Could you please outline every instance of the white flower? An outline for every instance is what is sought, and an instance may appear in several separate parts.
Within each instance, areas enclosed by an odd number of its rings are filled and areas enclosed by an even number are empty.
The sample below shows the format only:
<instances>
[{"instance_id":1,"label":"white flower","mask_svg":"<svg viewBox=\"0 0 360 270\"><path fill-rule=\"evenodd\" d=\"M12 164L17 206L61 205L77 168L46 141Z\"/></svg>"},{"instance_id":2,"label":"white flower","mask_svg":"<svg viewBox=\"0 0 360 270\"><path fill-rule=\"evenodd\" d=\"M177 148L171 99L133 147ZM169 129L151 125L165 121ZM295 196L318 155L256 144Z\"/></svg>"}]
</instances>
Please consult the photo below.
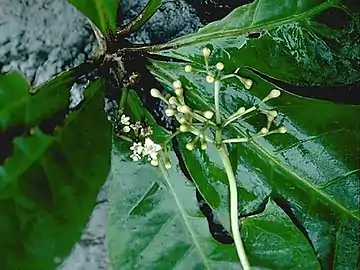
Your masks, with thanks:
<instances>
[{"instance_id":1,"label":"white flower","mask_svg":"<svg viewBox=\"0 0 360 270\"><path fill-rule=\"evenodd\" d=\"M130 159L131 157L134 162L135 160L135 162L140 160L141 158L142 157L138 154L134 153L130 155Z\"/></svg>"},{"instance_id":2,"label":"white flower","mask_svg":"<svg viewBox=\"0 0 360 270\"><path fill-rule=\"evenodd\" d=\"M153 131L151 127L143 127L145 128L141 128L140 135L140 136L145 137L147 137L153 134Z\"/></svg>"},{"instance_id":3,"label":"white flower","mask_svg":"<svg viewBox=\"0 0 360 270\"><path fill-rule=\"evenodd\" d=\"M126 133L130 132L130 130L131 130L129 126L124 126L122 129L122 131Z\"/></svg>"},{"instance_id":4,"label":"white flower","mask_svg":"<svg viewBox=\"0 0 360 270\"><path fill-rule=\"evenodd\" d=\"M140 122L138 120L135 124L131 124L130 127L136 132L142 128L142 126Z\"/></svg>"},{"instance_id":5,"label":"white flower","mask_svg":"<svg viewBox=\"0 0 360 270\"><path fill-rule=\"evenodd\" d=\"M121 117L120 121L121 123L122 124L126 126L130 125L130 117L127 117L127 116L123 114Z\"/></svg>"},{"instance_id":6,"label":"white flower","mask_svg":"<svg viewBox=\"0 0 360 270\"><path fill-rule=\"evenodd\" d=\"M133 154L137 154L138 155L143 153L144 150L144 146L143 148L142 143L136 143L134 142L132 146L131 145L130 150L134 151L133 152Z\"/></svg>"},{"instance_id":7,"label":"white flower","mask_svg":"<svg viewBox=\"0 0 360 270\"><path fill-rule=\"evenodd\" d=\"M161 150L161 146L158 144L154 143L150 138L146 138L145 141L143 153L144 156L147 155L149 156L149 160L153 160L153 159L157 160L158 157L157 156L158 152Z\"/></svg>"}]
</instances>

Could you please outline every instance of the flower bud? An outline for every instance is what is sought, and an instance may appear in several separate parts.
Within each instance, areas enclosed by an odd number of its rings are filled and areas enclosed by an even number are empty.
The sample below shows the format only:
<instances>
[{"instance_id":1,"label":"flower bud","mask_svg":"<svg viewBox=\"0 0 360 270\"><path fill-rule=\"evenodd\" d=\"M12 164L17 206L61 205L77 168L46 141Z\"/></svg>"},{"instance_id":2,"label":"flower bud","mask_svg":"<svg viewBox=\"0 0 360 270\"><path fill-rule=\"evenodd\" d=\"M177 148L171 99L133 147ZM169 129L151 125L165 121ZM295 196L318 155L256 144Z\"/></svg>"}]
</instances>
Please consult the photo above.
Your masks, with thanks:
<instances>
[{"instance_id":1,"label":"flower bud","mask_svg":"<svg viewBox=\"0 0 360 270\"><path fill-rule=\"evenodd\" d=\"M272 89L268 95L268 99L269 97L270 99L279 97L281 94L281 92L277 89L273 89L273 91Z\"/></svg>"},{"instance_id":2,"label":"flower bud","mask_svg":"<svg viewBox=\"0 0 360 270\"><path fill-rule=\"evenodd\" d=\"M188 124L188 120L187 122L186 118L182 117L183 118L178 119L178 122L183 125L186 124Z\"/></svg>"},{"instance_id":3,"label":"flower bud","mask_svg":"<svg viewBox=\"0 0 360 270\"><path fill-rule=\"evenodd\" d=\"M179 81L181 80L175 80L173 83L173 88L176 89L183 87L182 86L181 82Z\"/></svg>"},{"instance_id":4,"label":"flower bud","mask_svg":"<svg viewBox=\"0 0 360 270\"><path fill-rule=\"evenodd\" d=\"M172 109L167 109L166 108L165 113L168 117L174 116L177 112L176 110Z\"/></svg>"},{"instance_id":5,"label":"flower bud","mask_svg":"<svg viewBox=\"0 0 360 270\"><path fill-rule=\"evenodd\" d=\"M183 88L179 87L181 88L176 88L175 90L175 94L180 97L184 96L183 95Z\"/></svg>"},{"instance_id":6,"label":"flower bud","mask_svg":"<svg viewBox=\"0 0 360 270\"><path fill-rule=\"evenodd\" d=\"M158 166L159 163L157 159L152 159L150 162L151 165L154 166Z\"/></svg>"},{"instance_id":7,"label":"flower bud","mask_svg":"<svg viewBox=\"0 0 360 270\"><path fill-rule=\"evenodd\" d=\"M222 71L224 68L224 64L222 62L218 62L216 65L216 68L220 71Z\"/></svg>"},{"instance_id":8,"label":"flower bud","mask_svg":"<svg viewBox=\"0 0 360 270\"><path fill-rule=\"evenodd\" d=\"M182 113L185 114L189 114L191 112L190 108L186 105L180 105L182 106L178 106L177 110Z\"/></svg>"},{"instance_id":9,"label":"flower bud","mask_svg":"<svg viewBox=\"0 0 360 270\"><path fill-rule=\"evenodd\" d=\"M259 132L259 134L264 135L270 132L269 131L267 128L263 127Z\"/></svg>"},{"instance_id":10,"label":"flower bud","mask_svg":"<svg viewBox=\"0 0 360 270\"><path fill-rule=\"evenodd\" d=\"M185 69L185 72L190 73L188 72L192 72L192 66L190 65L186 65L184 69Z\"/></svg>"},{"instance_id":11,"label":"flower bud","mask_svg":"<svg viewBox=\"0 0 360 270\"><path fill-rule=\"evenodd\" d=\"M179 103L176 97L170 97L168 101L170 105L178 105Z\"/></svg>"},{"instance_id":12,"label":"flower bud","mask_svg":"<svg viewBox=\"0 0 360 270\"><path fill-rule=\"evenodd\" d=\"M268 127L268 129L273 121L274 121L274 117L271 115L267 115Z\"/></svg>"},{"instance_id":13,"label":"flower bud","mask_svg":"<svg viewBox=\"0 0 360 270\"><path fill-rule=\"evenodd\" d=\"M215 80L215 78L211 75L207 75L206 77L206 81L209 83L213 83Z\"/></svg>"},{"instance_id":14,"label":"flower bud","mask_svg":"<svg viewBox=\"0 0 360 270\"><path fill-rule=\"evenodd\" d=\"M240 107L237 111L236 113L240 115L244 113L245 113L246 110L245 107Z\"/></svg>"},{"instance_id":15,"label":"flower bud","mask_svg":"<svg viewBox=\"0 0 360 270\"><path fill-rule=\"evenodd\" d=\"M180 132L185 132L189 131L190 127L189 129L189 125L185 124L182 124L182 126L181 124L179 128Z\"/></svg>"},{"instance_id":16,"label":"flower bud","mask_svg":"<svg viewBox=\"0 0 360 270\"><path fill-rule=\"evenodd\" d=\"M171 167L171 164L169 160L166 160L164 165L167 170L171 169L172 165Z\"/></svg>"},{"instance_id":17,"label":"flower bud","mask_svg":"<svg viewBox=\"0 0 360 270\"><path fill-rule=\"evenodd\" d=\"M205 47L204 47L202 51L203 51L203 54L204 58L208 58L210 56L211 52L211 50L209 48Z\"/></svg>"},{"instance_id":18,"label":"flower bud","mask_svg":"<svg viewBox=\"0 0 360 270\"><path fill-rule=\"evenodd\" d=\"M244 78L243 81L242 81L245 88L245 89L249 90L252 86L253 85L253 81L250 79L248 79Z\"/></svg>"},{"instance_id":19,"label":"flower bud","mask_svg":"<svg viewBox=\"0 0 360 270\"><path fill-rule=\"evenodd\" d=\"M274 118L278 115L277 111L273 110L269 110L271 111L268 111L268 114L273 118Z\"/></svg>"},{"instance_id":20,"label":"flower bud","mask_svg":"<svg viewBox=\"0 0 360 270\"><path fill-rule=\"evenodd\" d=\"M162 96L162 95L158 89L154 88L153 87L150 91L151 96L157 98L163 97Z\"/></svg>"},{"instance_id":21,"label":"flower bud","mask_svg":"<svg viewBox=\"0 0 360 270\"><path fill-rule=\"evenodd\" d=\"M190 151L192 151L194 149L195 145L193 142L190 142L186 144L186 148Z\"/></svg>"},{"instance_id":22,"label":"flower bud","mask_svg":"<svg viewBox=\"0 0 360 270\"><path fill-rule=\"evenodd\" d=\"M202 150L206 150L207 149L207 145L206 141L205 141L201 143L201 148Z\"/></svg>"},{"instance_id":23,"label":"flower bud","mask_svg":"<svg viewBox=\"0 0 360 270\"><path fill-rule=\"evenodd\" d=\"M279 128L278 127L278 132L282 134L286 133L287 131L286 127L282 126Z\"/></svg>"},{"instance_id":24,"label":"flower bud","mask_svg":"<svg viewBox=\"0 0 360 270\"><path fill-rule=\"evenodd\" d=\"M204 110L203 115L206 119L211 119L213 117L214 113L211 111L205 111Z\"/></svg>"}]
</instances>

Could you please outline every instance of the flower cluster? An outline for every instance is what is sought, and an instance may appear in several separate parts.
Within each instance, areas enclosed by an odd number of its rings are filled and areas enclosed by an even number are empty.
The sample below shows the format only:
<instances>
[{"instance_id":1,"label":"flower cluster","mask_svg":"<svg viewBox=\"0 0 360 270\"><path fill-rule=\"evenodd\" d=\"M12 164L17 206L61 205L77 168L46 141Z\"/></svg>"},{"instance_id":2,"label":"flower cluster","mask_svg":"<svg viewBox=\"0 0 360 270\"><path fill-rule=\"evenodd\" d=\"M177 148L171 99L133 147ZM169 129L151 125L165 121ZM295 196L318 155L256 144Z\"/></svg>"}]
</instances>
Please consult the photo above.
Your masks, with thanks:
<instances>
[{"instance_id":1,"label":"flower cluster","mask_svg":"<svg viewBox=\"0 0 360 270\"><path fill-rule=\"evenodd\" d=\"M175 95L168 95L165 97L161 94L159 90L152 88L149 93L154 97L161 99L167 106L165 113L168 117L175 117L180 124L178 131L181 132L186 132L190 131L197 132L196 138L190 143L185 146L189 149L191 148L193 149L196 143L200 140L201 142L201 148L205 150L207 147L207 142L205 132L210 125L217 125L211 120L214 116L214 112L210 110L201 111L192 109L186 104L184 96L184 91L180 80L173 81L173 88Z\"/></svg>"},{"instance_id":2,"label":"flower cluster","mask_svg":"<svg viewBox=\"0 0 360 270\"><path fill-rule=\"evenodd\" d=\"M151 127L144 126L140 123L142 122L137 121L134 123L130 123L130 117L129 117L124 114L119 114L114 117L108 117L108 119L113 125L115 129L115 135L120 136L125 133L130 133L132 130L136 138L143 138L151 136L153 133L153 131Z\"/></svg>"},{"instance_id":3,"label":"flower cluster","mask_svg":"<svg viewBox=\"0 0 360 270\"><path fill-rule=\"evenodd\" d=\"M158 165L159 151L163 148L158 144L157 144L149 138L145 138L145 141L143 145L141 142L136 143L135 141L133 144L130 148L133 152L130 156L133 160L134 161L138 161L143 157L147 157L150 162L153 166L157 166Z\"/></svg>"},{"instance_id":4,"label":"flower cluster","mask_svg":"<svg viewBox=\"0 0 360 270\"><path fill-rule=\"evenodd\" d=\"M158 165L160 152L163 148L158 144L156 144L150 137L153 133L152 127L147 126L143 126L138 120L134 123L130 123L130 117L126 116L125 114L121 114L114 118L110 117L108 118L112 123L114 127L115 131L115 135L120 138L133 143L130 149L133 153L129 157L134 161L138 161L145 157L149 160L152 165L156 166ZM131 136L132 138L128 137Z\"/></svg>"}]
</instances>

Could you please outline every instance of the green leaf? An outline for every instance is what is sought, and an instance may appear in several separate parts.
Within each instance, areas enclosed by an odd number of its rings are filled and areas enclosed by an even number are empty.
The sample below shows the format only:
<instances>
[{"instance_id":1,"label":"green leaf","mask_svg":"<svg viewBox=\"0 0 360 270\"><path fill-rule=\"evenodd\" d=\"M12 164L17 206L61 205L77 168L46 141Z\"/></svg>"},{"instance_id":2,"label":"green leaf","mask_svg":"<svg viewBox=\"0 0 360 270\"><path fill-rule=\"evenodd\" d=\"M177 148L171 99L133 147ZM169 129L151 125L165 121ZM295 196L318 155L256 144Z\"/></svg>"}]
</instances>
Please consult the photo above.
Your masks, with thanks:
<instances>
[{"instance_id":1,"label":"green leaf","mask_svg":"<svg viewBox=\"0 0 360 270\"><path fill-rule=\"evenodd\" d=\"M75 70L69 70L69 71L62 73L43 85L35 95L30 94L30 85L24 76L17 72L12 72L5 74L0 74L0 132L4 131L11 126L24 126L31 127L37 124L41 121L51 116L61 108L67 108L70 94L69 88L70 89L76 78Z\"/></svg>"},{"instance_id":2,"label":"green leaf","mask_svg":"<svg viewBox=\"0 0 360 270\"><path fill-rule=\"evenodd\" d=\"M103 81L99 80L90 84L85 93L85 99L79 107L67 116L62 125L57 127L53 134L48 134L37 128L32 129L30 135L23 137L16 137L13 141L12 155L7 158L0 168L0 251L3 257L0 263L0 269L36 269L43 270L54 269L69 252L79 237L93 209L99 188L105 182L110 166L110 147L111 143L110 128L104 109ZM60 87L52 82L39 89L39 94L52 91L51 87Z\"/></svg>"},{"instance_id":3,"label":"green leaf","mask_svg":"<svg viewBox=\"0 0 360 270\"><path fill-rule=\"evenodd\" d=\"M141 12L140 14L126 25L121 31L120 29L120 33L125 33L129 34L135 32L143 26L157 11L162 5L169 1L170 0L149 0L147 4Z\"/></svg>"},{"instance_id":4,"label":"green leaf","mask_svg":"<svg viewBox=\"0 0 360 270\"><path fill-rule=\"evenodd\" d=\"M112 158L113 176L110 194L110 209L108 239L110 258L115 269L198 269L238 269L240 266L234 246L221 244L215 241L209 233L206 220L199 211L195 195L195 189L181 173L179 167L172 151L170 152L173 169L166 171L161 165L159 169L147 163L129 161L131 143L116 139L113 148ZM243 231L252 266L266 267L270 269L304 269L308 267L312 269L319 269L315 254L303 235L297 229L279 207L270 202L264 212L259 215L248 218L243 224ZM161 133L161 129L144 109L139 102L138 98L131 93L126 114L137 120L143 115L156 131L154 135L157 142L164 140L165 131ZM270 257L268 250L276 244L279 252L273 250ZM307 259L299 264L299 257ZM289 243L293 244L292 248L287 247ZM270 231L269 224L273 225Z\"/></svg>"},{"instance_id":5,"label":"green leaf","mask_svg":"<svg viewBox=\"0 0 360 270\"><path fill-rule=\"evenodd\" d=\"M106 38L111 30L112 34L116 32L117 22L117 13L119 2L118 0L68 0L68 2L75 6L75 7L93 22L99 29Z\"/></svg>"},{"instance_id":6,"label":"green leaf","mask_svg":"<svg viewBox=\"0 0 360 270\"><path fill-rule=\"evenodd\" d=\"M269 200L264 211L260 214L248 217L243 222L241 231L245 243L245 247L253 260L252 267L265 267L268 269L321 269L315 254L305 237L294 225L290 219L273 201Z\"/></svg>"},{"instance_id":7,"label":"green leaf","mask_svg":"<svg viewBox=\"0 0 360 270\"><path fill-rule=\"evenodd\" d=\"M0 131L4 130L9 124L14 116L11 115L15 113L9 113L9 111L13 111L12 107L13 108L17 108L22 99L27 99L29 96L29 90L30 86L27 80L21 74L16 72L5 74L0 74ZM13 110L17 112L17 109Z\"/></svg>"},{"instance_id":8,"label":"green leaf","mask_svg":"<svg viewBox=\"0 0 360 270\"><path fill-rule=\"evenodd\" d=\"M127 149L131 146L119 142L114 146L112 163L114 167L112 184L110 197L111 205L108 234L109 253L114 269L133 269L137 267L143 269L181 269L186 267L190 269L218 269L222 267L226 269L235 269L237 264L237 257L236 252L232 245L222 245L216 242L208 231L206 218L200 216L196 201L194 187L186 183L186 179L177 172L171 171L169 177L166 171L161 172L149 164L141 165L128 160L130 153Z\"/></svg>"},{"instance_id":9,"label":"green leaf","mask_svg":"<svg viewBox=\"0 0 360 270\"><path fill-rule=\"evenodd\" d=\"M299 1L271 0L257 0L252 3L236 9L223 19L209 24L200 29L197 33L178 38L162 46L154 46L156 53L189 61L199 62L202 58L201 49L206 46L212 49L216 57L212 61L226 59L239 67L249 67L269 76L290 83L300 85L321 85L350 84L360 80L360 68L358 61L360 54L360 44L357 37L360 33L360 11L358 5L350 6L350 1L346 1L347 6L342 1L332 0L325 0L315 1L311 0ZM251 37L254 32L261 36L257 38ZM331 16L336 17L338 20L331 20Z\"/></svg>"},{"instance_id":10,"label":"green leaf","mask_svg":"<svg viewBox=\"0 0 360 270\"><path fill-rule=\"evenodd\" d=\"M355 270L359 265L356 243L359 239L360 204L359 157L360 136L358 130L360 125L359 114L359 106L348 106L335 104L328 102L302 98L283 92L279 99L273 100L263 107L267 109L274 108L279 110L276 125L285 125L289 133L282 135L278 134L254 140L248 143L228 145L229 156L237 179L240 214L249 215L255 210L261 209L262 202L269 196L275 199L285 199L285 205L289 206L289 214L293 213L310 238L324 269L347 267ZM209 204L220 213L220 217L227 217L228 206L227 181L221 164L212 147L205 152L198 150L190 153L181 148L188 169L201 193ZM151 71L167 89L171 89L173 80L180 79L185 89L185 101L192 107L199 110L213 109L213 85L206 83L205 78L197 74L189 74L184 71L184 64L152 61ZM246 90L236 78L223 81L220 97L221 114L224 120L241 106L248 108L265 97L274 86L250 72L243 74L255 81L252 89ZM266 118L260 114L256 113L231 125L223 132L226 138L243 137L258 132L262 126L266 126ZM211 56L218 60L222 60L227 68L232 71L237 67L227 59L222 59L216 52ZM199 62L193 62L194 67L203 68ZM185 138L180 139L182 143L189 140Z\"/></svg>"}]
</instances>

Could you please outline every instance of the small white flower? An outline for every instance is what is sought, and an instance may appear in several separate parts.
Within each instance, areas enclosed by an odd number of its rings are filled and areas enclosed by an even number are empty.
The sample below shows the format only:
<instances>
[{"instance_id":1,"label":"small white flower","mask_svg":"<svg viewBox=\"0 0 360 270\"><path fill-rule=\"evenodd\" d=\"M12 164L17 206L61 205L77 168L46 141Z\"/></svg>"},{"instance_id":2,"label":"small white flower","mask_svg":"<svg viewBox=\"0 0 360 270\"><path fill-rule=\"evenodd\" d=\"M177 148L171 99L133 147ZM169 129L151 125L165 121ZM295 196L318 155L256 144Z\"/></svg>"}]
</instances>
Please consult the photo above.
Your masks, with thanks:
<instances>
[{"instance_id":1,"label":"small white flower","mask_svg":"<svg viewBox=\"0 0 360 270\"><path fill-rule=\"evenodd\" d=\"M126 133L130 132L130 130L131 130L129 126L124 126L122 129L123 132Z\"/></svg>"},{"instance_id":2,"label":"small white flower","mask_svg":"<svg viewBox=\"0 0 360 270\"><path fill-rule=\"evenodd\" d=\"M130 155L130 159L131 157L134 162L135 160L135 162L140 160L141 158L142 157L138 154L134 153Z\"/></svg>"},{"instance_id":3,"label":"small white flower","mask_svg":"<svg viewBox=\"0 0 360 270\"><path fill-rule=\"evenodd\" d=\"M153 133L153 131L151 127L143 127L145 128L141 128L140 135L140 136L145 137L151 136Z\"/></svg>"},{"instance_id":4,"label":"small white flower","mask_svg":"<svg viewBox=\"0 0 360 270\"><path fill-rule=\"evenodd\" d=\"M158 144L154 143L150 138L146 138L145 141L143 155L148 155L150 160L154 160L153 159L157 160L158 156L157 158L158 153L161 149L161 146Z\"/></svg>"},{"instance_id":5,"label":"small white flower","mask_svg":"<svg viewBox=\"0 0 360 270\"><path fill-rule=\"evenodd\" d=\"M123 114L121 117L120 121L121 123L122 124L126 126L130 125L130 117L127 116Z\"/></svg>"},{"instance_id":6,"label":"small white flower","mask_svg":"<svg viewBox=\"0 0 360 270\"><path fill-rule=\"evenodd\" d=\"M130 127L136 132L142 128L142 126L140 122L138 120L135 124L131 124Z\"/></svg>"},{"instance_id":7,"label":"small white flower","mask_svg":"<svg viewBox=\"0 0 360 270\"><path fill-rule=\"evenodd\" d=\"M133 154L138 154L138 155L143 153L144 149L144 146L143 148L142 143L136 143L134 142L132 146L131 145L130 150L134 151L133 152Z\"/></svg>"}]
</instances>

